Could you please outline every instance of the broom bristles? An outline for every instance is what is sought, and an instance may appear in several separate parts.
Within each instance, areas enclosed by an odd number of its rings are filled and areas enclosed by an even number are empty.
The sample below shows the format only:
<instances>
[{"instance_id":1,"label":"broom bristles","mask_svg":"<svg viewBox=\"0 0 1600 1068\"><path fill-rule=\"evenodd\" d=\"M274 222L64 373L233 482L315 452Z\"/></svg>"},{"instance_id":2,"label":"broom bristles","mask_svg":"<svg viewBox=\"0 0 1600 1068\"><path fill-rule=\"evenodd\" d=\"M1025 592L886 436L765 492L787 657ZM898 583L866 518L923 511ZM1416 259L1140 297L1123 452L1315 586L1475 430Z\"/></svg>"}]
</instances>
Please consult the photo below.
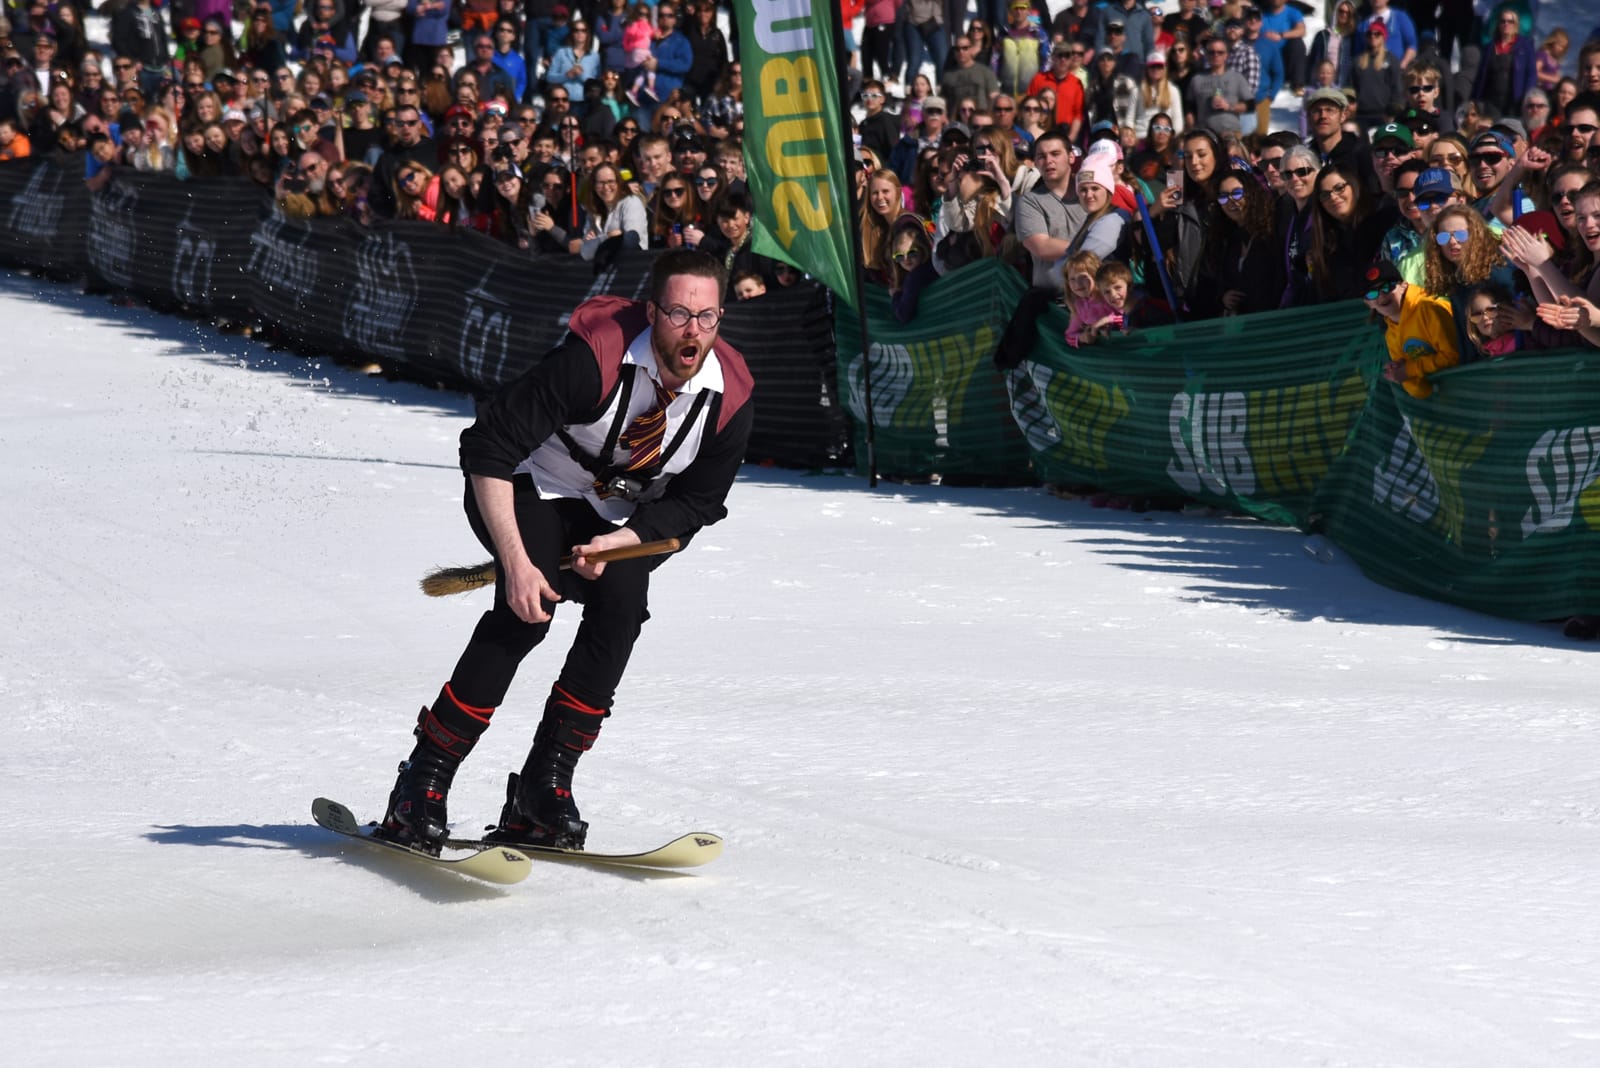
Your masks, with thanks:
<instances>
[{"instance_id":1,"label":"broom bristles","mask_svg":"<svg viewBox=\"0 0 1600 1068\"><path fill-rule=\"evenodd\" d=\"M424 594L431 597L442 597L470 591L494 584L497 580L497 570L493 561L486 561L478 565L438 568L425 575L418 584Z\"/></svg>"}]
</instances>

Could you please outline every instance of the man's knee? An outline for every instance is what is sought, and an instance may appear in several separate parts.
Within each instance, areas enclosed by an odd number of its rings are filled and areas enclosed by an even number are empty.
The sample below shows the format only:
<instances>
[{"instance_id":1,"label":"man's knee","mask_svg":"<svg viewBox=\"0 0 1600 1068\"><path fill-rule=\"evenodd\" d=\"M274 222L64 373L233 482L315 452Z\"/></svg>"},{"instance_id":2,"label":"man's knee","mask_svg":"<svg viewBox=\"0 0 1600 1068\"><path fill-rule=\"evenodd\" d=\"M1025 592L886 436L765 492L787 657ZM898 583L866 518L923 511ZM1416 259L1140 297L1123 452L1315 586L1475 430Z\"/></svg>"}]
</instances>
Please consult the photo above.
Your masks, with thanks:
<instances>
[{"instance_id":1,"label":"man's knee","mask_svg":"<svg viewBox=\"0 0 1600 1068\"><path fill-rule=\"evenodd\" d=\"M647 558L609 563L599 579L593 581L584 599L585 604L607 612L639 614L641 623L648 617L647 604L651 561Z\"/></svg>"}]
</instances>

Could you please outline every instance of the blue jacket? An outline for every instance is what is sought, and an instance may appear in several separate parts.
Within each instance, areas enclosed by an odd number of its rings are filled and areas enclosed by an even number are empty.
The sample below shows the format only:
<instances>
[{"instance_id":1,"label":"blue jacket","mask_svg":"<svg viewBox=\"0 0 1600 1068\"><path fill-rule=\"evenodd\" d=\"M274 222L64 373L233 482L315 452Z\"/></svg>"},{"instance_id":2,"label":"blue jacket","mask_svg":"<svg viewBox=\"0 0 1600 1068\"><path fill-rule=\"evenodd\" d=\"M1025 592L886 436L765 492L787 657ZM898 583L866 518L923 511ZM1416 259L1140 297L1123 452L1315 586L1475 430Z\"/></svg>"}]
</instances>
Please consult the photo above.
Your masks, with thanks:
<instances>
[{"instance_id":1,"label":"blue jacket","mask_svg":"<svg viewBox=\"0 0 1600 1068\"><path fill-rule=\"evenodd\" d=\"M593 49L583 57L577 57L570 47L563 46L553 54L546 76L547 84L554 85L560 83L567 85L574 99L582 96L584 81L599 77L600 69L600 53L598 49ZM575 68L581 72L582 78L574 82L568 78L568 73Z\"/></svg>"},{"instance_id":2,"label":"blue jacket","mask_svg":"<svg viewBox=\"0 0 1600 1068\"><path fill-rule=\"evenodd\" d=\"M358 58L356 39L353 31L347 31L343 39L339 40L336 33L329 33L336 41L333 51L334 56L341 62L348 65L356 62ZM315 39L310 33L308 20L294 40L294 46L291 50L291 55L297 60L303 61L309 58L315 45Z\"/></svg>"},{"instance_id":3,"label":"blue jacket","mask_svg":"<svg viewBox=\"0 0 1600 1068\"><path fill-rule=\"evenodd\" d=\"M1391 8L1389 14L1386 46L1392 55L1399 61L1407 50L1415 51L1418 47L1418 38L1414 23L1405 11ZM1358 53L1363 46L1367 29L1374 19L1370 17L1360 22L1355 43Z\"/></svg>"},{"instance_id":4,"label":"blue jacket","mask_svg":"<svg viewBox=\"0 0 1600 1068\"><path fill-rule=\"evenodd\" d=\"M505 53L495 52L492 62L504 71L512 80L516 93L516 100L523 100L528 94L526 62L517 51L514 49Z\"/></svg>"},{"instance_id":5,"label":"blue jacket","mask_svg":"<svg viewBox=\"0 0 1600 1068\"><path fill-rule=\"evenodd\" d=\"M652 45L652 54L657 62L655 85L655 96L663 100L674 90L681 88L685 77L693 66L693 48L686 36L675 29L671 34Z\"/></svg>"},{"instance_id":6,"label":"blue jacket","mask_svg":"<svg viewBox=\"0 0 1600 1068\"><path fill-rule=\"evenodd\" d=\"M1269 40L1261 35L1252 43L1261 61L1261 74L1256 97L1257 101L1274 99L1283 87L1285 79L1285 71L1282 55L1282 42Z\"/></svg>"},{"instance_id":7,"label":"blue jacket","mask_svg":"<svg viewBox=\"0 0 1600 1068\"><path fill-rule=\"evenodd\" d=\"M272 22L274 29L281 40L292 40L295 33L294 19L299 0L266 0L272 10Z\"/></svg>"},{"instance_id":8,"label":"blue jacket","mask_svg":"<svg viewBox=\"0 0 1600 1068\"><path fill-rule=\"evenodd\" d=\"M595 38L602 48L602 59L604 68L622 71L627 67L626 54L622 46L623 32L628 16L627 10L619 14L603 13L595 21Z\"/></svg>"},{"instance_id":9,"label":"blue jacket","mask_svg":"<svg viewBox=\"0 0 1600 1068\"><path fill-rule=\"evenodd\" d=\"M1533 39L1527 36L1519 36L1513 46L1512 55L1512 99L1520 103L1530 88L1537 84L1536 54ZM1489 54L1494 47L1492 43L1485 47L1474 81L1472 96L1476 100L1482 100L1490 67Z\"/></svg>"},{"instance_id":10,"label":"blue jacket","mask_svg":"<svg viewBox=\"0 0 1600 1068\"><path fill-rule=\"evenodd\" d=\"M411 38L413 44L439 48L446 44L449 31L449 18L453 0L444 0L442 7L438 10L424 14L419 12L419 6L425 0L408 0L406 13L414 17L414 22Z\"/></svg>"}]
</instances>

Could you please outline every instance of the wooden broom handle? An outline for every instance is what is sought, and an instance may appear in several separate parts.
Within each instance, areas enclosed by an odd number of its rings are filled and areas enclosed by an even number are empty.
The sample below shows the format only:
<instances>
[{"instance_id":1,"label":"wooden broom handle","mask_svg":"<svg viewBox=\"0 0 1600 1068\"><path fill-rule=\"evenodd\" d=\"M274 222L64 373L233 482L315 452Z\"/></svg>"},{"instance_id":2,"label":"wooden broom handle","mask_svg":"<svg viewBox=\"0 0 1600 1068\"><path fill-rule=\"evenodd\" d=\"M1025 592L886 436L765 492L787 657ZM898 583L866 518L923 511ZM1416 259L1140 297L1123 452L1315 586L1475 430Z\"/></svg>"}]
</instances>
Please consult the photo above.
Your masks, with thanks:
<instances>
[{"instance_id":1,"label":"wooden broom handle","mask_svg":"<svg viewBox=\"0 0 1600 1068\"><path fill-rule=\"evenodd\" d=\"M594 554L588 558L591 563L606 563L679 551L680 541L675 537L605 550ZM561 557L560 566L562 570L571 569L573 559L571 555Z\"/></svg>"}]
</instances>

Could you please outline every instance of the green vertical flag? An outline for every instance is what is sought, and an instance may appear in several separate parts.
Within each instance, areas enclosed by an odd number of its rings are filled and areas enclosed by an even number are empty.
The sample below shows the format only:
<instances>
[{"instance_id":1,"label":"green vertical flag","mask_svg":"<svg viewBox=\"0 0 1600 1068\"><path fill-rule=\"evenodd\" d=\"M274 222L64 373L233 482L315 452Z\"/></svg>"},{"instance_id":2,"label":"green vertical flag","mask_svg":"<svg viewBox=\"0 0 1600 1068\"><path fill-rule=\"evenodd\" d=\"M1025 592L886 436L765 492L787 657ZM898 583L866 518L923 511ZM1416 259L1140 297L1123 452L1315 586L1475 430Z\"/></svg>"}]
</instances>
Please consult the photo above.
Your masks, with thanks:
<instances>
[{"instance_id":1,"label":"green vertical flag","mask_svg":"<svg viewBox=\"0 0 1600 1068\"><path fill-rule=\"evenodd\" d=\"M754 250L798 266L853 305L855 284L845 133L833 23L839 17L831 0L732 0L739 26L744 79L745 155L747 180L755 207Z\"/></svg>"}]
</instances>

